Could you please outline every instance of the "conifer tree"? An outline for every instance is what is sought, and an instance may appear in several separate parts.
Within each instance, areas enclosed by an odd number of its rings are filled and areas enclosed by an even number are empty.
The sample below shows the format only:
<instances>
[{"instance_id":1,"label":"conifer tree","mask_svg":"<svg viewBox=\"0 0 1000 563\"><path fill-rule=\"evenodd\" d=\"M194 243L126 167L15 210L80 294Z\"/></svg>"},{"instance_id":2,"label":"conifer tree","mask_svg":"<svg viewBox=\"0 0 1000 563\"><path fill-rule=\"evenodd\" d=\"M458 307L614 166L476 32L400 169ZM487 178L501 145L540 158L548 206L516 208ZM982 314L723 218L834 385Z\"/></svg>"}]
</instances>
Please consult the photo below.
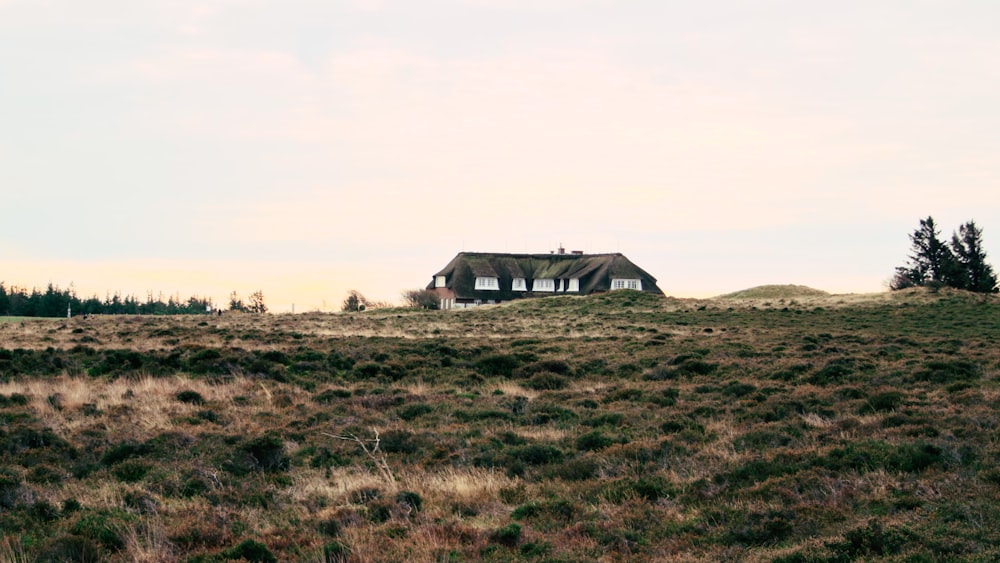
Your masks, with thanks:
<instances>
[{"instance_id":1,"label":"conifer tree","mask_svg":"<svg viewBox=\"0 0 1000 563\"><path fill-rule=\"evenodd\" d=\"M957 276L956 260L946 243L939 238L940 233L932 217L928 215L927 219L921 219L919 228L910 235L912 245L909 265L897 268L896 274L890 285L891 289L900 289L916 285L921 286L932 283L951 285Z\"/></svg>"},{"instance_id":2,"label":"conifer tree","mask_svg":"<svg viewBox=\"0 0 1000 563\"><path fill-rule=\"evenodd\" d=\"M976 226L975 221L969 221L959 227L958 231L953 233L951 245L956 261L959 267L960 276L955 287L981 293L994 293L998 291L996 275L993 271L992 266L986 262L986 253L982 247L982 230Z\"/></svg>"}]
</instances>

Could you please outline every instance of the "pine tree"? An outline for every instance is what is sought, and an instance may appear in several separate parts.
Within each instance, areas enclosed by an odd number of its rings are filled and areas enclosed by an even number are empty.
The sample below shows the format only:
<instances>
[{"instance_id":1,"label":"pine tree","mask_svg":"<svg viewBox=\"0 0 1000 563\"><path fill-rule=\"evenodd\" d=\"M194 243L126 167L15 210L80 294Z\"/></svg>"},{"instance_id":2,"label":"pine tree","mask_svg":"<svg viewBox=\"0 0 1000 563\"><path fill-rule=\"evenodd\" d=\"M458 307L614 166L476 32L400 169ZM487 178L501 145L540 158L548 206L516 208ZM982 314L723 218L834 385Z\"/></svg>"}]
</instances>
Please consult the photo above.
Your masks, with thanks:
<instances>
[{"instance_id":1,"label":"pine tree","mask_svg":"<svg viewBox=\"0 0 1000 563\"><path fill-rule=\"evenodd\" d=\"M268 309L264 302L264 296L261 289L259 290L249 296L250 303L248 308L250 312L260 314L267 313Z\"/></svg>"},{"instance_id":2,"label":"pine tree","mask_svg":"<svg viewBox=\"0 0 1000 563\"><path fill-rule=\"evenodd\" d=\"M238 295L236 291L233 291L230 296L229 309L231 311L247 312L247 309L242 300Z\"/></svg>"},{"instance_id":3,"label":"pine tree","mask_svg":"<svg viewBox=\"0 0 1000 563\"><path fill-rule=\"evenodd\" d=\"M891 289L900 289L912 286L922 286L930 283L948 285L953 285L960 277L957 261L946 243L939 238L940 233L932 217L928 215L927 219L921 219L919 228L910 235L912 245L909 265L896 268L896 273L890 285Z\"/></svg>"},{"instance_id":4,"label":"pine tree","mask_svg":"<svg viewBox=\"0 0 1000 563\"><path fill-rule=\"evenodd\" d=\"M986 262L986 253L982 247L982 230L976 226L975 221L969 221L959 227L957 232L953 233L951 245L960 274L956 287L974 292L987 293L994 293L998 291L996 275L993 271L992 266Z\"/></svg>"}]
</instances>

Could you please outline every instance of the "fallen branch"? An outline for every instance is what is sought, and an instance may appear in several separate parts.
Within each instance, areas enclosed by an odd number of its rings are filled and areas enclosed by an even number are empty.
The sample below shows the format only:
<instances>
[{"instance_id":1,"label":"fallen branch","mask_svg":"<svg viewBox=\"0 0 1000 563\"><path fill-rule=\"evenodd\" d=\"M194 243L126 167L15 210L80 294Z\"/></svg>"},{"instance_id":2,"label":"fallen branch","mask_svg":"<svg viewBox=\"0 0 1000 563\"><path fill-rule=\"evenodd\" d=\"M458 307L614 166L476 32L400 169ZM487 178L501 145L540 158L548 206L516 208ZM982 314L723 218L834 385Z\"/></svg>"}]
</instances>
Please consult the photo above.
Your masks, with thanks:
<instances>
[{"instance_id":1,"label":"fallen branch","mask_svg":"<svg viewBox=\"0 0 1000 563\"><path fill-rule=\"evenodd\" d=\"M338 435L322 432L321 434L328 437L340 440L354 442L358 444L372 462L373 462L387 482L393 489L397 489L397 482L388 464L385 453L379 449L380 443L380 436L377 428L372 428L374 435L374 439L363 439L354 434ZM367 444L374 444L370 449Z\"/></svg>"}]
</instances>

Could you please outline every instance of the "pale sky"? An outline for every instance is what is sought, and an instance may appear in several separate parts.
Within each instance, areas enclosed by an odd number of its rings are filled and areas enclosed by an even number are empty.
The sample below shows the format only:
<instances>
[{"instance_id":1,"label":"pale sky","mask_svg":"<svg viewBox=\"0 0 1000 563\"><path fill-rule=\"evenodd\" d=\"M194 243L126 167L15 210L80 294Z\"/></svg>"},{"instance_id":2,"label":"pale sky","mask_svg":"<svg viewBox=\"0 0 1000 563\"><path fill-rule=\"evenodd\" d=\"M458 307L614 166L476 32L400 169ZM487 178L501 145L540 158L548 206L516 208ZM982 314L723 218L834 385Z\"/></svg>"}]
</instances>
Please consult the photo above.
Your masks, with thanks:
<instances>
[{"instance_id":1,"label":"pale sky","mask_svg":"<svg viewBox=\"0 0 1000 563\"><path fill-rule=\"evenodd\" d=\"M402 290L422 287L459 251L547 252L560 246L592 252L621 252L655 276L667 295L701 298L773 282L800 284L838 293L879 291L910 250L908 236L928 214L938 220L944 238L970 218L982 227L991 264L1000 265L1000 6L996 0L726 0L0 0L0 281L21 287L72 286L82 296L111 292L211 297L224 305L230 292L262 290L272 311L335 310L352 287L373 299L397 301Z\"/></svg>"}]
</instances>

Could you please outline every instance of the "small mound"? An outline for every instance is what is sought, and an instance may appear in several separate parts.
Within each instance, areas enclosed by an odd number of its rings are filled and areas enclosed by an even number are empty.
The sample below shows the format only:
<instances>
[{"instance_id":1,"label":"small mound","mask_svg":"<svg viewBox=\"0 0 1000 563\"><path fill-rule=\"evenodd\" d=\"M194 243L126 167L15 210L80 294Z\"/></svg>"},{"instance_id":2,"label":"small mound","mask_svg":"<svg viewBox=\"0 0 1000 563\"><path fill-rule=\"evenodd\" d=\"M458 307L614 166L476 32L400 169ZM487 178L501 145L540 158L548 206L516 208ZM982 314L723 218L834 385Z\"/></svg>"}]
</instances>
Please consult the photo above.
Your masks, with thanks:
<instances>
[{"instance_id":1,"label":"small mound","mask_svg":"<svg viewBox=\"0 0 1000 563\"><path fill-rule=\"evenodd\" d=\"M806 286L786 284L787 285L763 285L723 295L719 298L734 299L746 298L749 299L766 299L783 298L806 297L826 296L830 293Z\"/></svg>"}]
</instances>

